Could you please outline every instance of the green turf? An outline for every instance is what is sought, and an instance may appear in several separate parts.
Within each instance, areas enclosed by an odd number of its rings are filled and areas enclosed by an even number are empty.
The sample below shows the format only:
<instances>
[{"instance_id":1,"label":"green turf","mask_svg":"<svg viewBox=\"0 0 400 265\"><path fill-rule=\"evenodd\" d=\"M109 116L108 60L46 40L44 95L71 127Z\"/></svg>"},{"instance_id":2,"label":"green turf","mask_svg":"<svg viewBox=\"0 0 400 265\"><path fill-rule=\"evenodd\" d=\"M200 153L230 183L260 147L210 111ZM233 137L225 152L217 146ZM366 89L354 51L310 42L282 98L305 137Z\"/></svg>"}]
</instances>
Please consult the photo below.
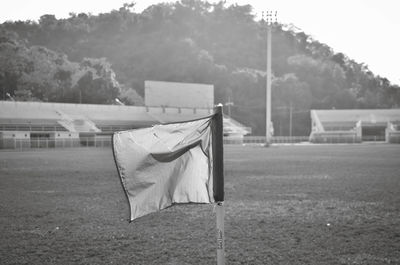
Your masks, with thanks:
<instances>
[{"instance_id":1,"label":"green turf","mask_svg":"<svg viewBox=\"0 0 400 265\"><path fill-rule=\"evenodd\" d=\"M400 264L400 145L366 145L274 146L269 148L230 146L225 146L226 202L226 213L225 226L227 264L377 264ZM20 152L5 151L0 153L0 264L216 264L216 244L215 215L212 205L185 205L172 207L160 212L143 217L132 223L128 223L128 206L119 181L110 149L89 149L44 150Z\"/></svg>"}]
</instances>

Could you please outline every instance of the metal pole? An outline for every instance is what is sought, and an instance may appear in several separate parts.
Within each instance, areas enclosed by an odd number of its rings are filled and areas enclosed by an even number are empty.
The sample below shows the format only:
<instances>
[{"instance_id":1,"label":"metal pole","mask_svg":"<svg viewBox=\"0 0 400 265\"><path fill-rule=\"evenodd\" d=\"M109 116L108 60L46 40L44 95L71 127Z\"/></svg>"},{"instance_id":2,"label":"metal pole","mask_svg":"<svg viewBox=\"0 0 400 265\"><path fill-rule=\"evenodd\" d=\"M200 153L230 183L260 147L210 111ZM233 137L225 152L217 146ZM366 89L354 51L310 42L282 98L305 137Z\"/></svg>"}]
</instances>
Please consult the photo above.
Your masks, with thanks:
<instances>
[{"instance_id":1,"label":"metal pole","mask_svg":"<svg viewBox=\"0 0 400 265\"><path fill-rule=\"evenodd\" d=\"M216 211L217 231L217 265L224 265L225 263L225 254L224 225L224 220L225 212L223 202L217 202L216 207Z\"/></svg>"},{"instance_id":2,"label":"metal pole","mask_svg":"<svg viewBox=\"0 0 400 265\"><path fill-rule=\"evenodd\" d=\"M270 145L272 141L272 136L271 115L271 88L272 80L271 67L271 63L272 57L271 59L272 50L271 39L272 35L271 33L273 20L272 15L273 11L267 11L266 14L266 18L267 40L267 53L266 57L267 60L266 65L267 63L266 82L266 127L265 125L266 146ZM275 23L277 19L277 12L275 12ZM262 15L263 17L263 22L264 20L264 11Z\"/></svg>"},{"instance_id":3,"label":"metal pole","mask_svg":"<svg viewBox=\"0 0 400 265\"><path fill-rule=\"evenodd\" d=\"M266 88L266 146L270 145L271 141L271 26L267 21L267 59Z\"/></svg>"},{"instance_id":4,"label":"metal pole","mask_svg":"<svg viewBox=\"0 0 400 265\"><path fill-rule=\"evenodd\" d=\"M231 100L230 96L228 99L228 102L224 103L226 104L224 105L228 107L228 116L231 117L231 106L235 105L234 104Z\"/></svg>"},{"instance_id":5,"label":"metal pole","mask_svg":"<svg viewBox=\"0 0 400 265\"><path fill-rule=\"evenodd\" d=\"M266 84L266 133L265 131L266 139L266 146L270 145L272 141L272 136L271 115L271 88L272 80L271 67L271 63L272 57L271 59L272 50L271 39L272 35L271 33L273 21L273 11L267 11L266 14L267 41L267 61ZM275 20L275 24L277 21L277 11L275 11ZM264 12L262 12L262 18L264 22Z\"/></svg>"},{"instance_id":6,"label":"metal pole","mask_svg":"<svg viewBox=\"0 0 400 265\"><path fill-rule=\"evenodd\" d=\"M292 101L290 101L290 107L289 122L289 136L292 137Z\"/></svg>"},{"instance_id":7,"label":"metal pole","mask_svg":"<svg viewBox=\"0 0 400 265\"><path fill-rule=\"evenodd\" d=\"M223 146L223 117L222 104L219 104L215 109L215 114L212 127L213 138L212 139L213 163L213 181L214 185L213 186L214 200L217 202L224 202L224 169Z\"/></svg>"},{"instance_id":8,"label":"metal pole","mask_svg":"<svg viewBox=\"0 0 400 265\"><path fill-rule=\"evenodd\" d=\"M223 117L222 104L219 104L215 109L215 114L212 126L212 131L213 135L212 139L213 167L213 185L214 201L216 202L217 236L217 265L225 265L225 253L224 230L224 208L223 204L224 198L224 175L223 142Z\"/></svg>"}]
</instances>

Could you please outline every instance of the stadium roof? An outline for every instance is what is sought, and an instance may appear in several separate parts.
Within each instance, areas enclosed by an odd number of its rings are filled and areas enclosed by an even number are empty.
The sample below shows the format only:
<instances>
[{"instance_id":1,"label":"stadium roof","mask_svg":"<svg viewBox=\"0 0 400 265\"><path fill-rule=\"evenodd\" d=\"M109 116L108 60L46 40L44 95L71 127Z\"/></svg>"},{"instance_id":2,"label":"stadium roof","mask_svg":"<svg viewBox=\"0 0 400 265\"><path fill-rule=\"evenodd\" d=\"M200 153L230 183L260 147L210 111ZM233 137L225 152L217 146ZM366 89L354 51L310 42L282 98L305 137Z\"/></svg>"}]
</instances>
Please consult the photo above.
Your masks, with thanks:
<instances>
[{"instance_id":1,"label":"stadium roof","mask_svg":"<svg viewBox=\"0 0 400 265\"><path fill-rule=\"evenodd\" d=\"M99 123L118 123L125 122L130 123L134 122L140 124L150 124L183 121L210 115L211 112L207 110L198 110L195 114L192 108L183 110L179 113L177 108L148 108L141 106L102 105L88 104L51 103L33 102L24 102L0 101L0 122L5 121L13 123L14 122L33 120L82 120L87 119Z\"/></svg>"}]
</instances>

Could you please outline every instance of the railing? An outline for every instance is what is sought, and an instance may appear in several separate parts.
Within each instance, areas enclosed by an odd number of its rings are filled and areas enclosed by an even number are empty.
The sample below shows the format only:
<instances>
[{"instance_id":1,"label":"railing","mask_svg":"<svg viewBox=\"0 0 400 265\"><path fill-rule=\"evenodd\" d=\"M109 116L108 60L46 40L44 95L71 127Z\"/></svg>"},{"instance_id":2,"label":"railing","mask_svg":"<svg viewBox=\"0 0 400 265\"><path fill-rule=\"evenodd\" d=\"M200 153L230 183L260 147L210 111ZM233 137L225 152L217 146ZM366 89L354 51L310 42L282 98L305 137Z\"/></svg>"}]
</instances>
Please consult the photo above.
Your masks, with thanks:
<instances>
[{"instance_id":1,"label":"railing","mask_svg":"<svg viewBox=\"0 0 400 265\"><path fill-rule=\"evenodd\" d=\"M102 132L113 132L127 130L133 129L136 127L132 126L98 126L99 130L100 128Z\"/></svg>"},{"instance_id":2,"label":"railing","mask_svg":"<svg viewBox=\"0 0 400 265\"><path fill-rule=\"evenodd\" d=\"M261 144L265 144L266 140L266 136L246 136L242 138L230 138L228 137L224 138L224 144L249 144L247 145L256 144L254 145ZM306 136L291 136L293 137L285 136L273 136L271 140L272 145L273 144L291 144L295 143L308 142L310 137Z\"/></svg>"},{"instance_id":3,"label":"railing","mask_svg":"<svg viewBox=\"0 0 400 265\"><path fill-rule=\"evenodd\" d=\"M20 150L40 148L59 148L94 147L111 147L111 137L97 139L88 137L82 138L77 139L16 139L0 139L0 149L15 149Z\"/></svg>"},{"instance_id":4,"label":"railing","mask_svg":"<svg viewBox=\"0 0 400 265\"><path fill-rule=\"evenodd\" d=\"M82 137L78 139L32 139L0 139L0 149L12 149L23 150L41 148L66 148L89 147L95 147L99 148L106 147L111 147L111 137ZM265 136L247 136L241 139L239 138L224 138L224 144L229 144L260 145L265 144ZM285 136L276 136L272 138L272 144L291 144L308 142L309 138L308 136L295 136L291 137ZM324 143L328 144L347 143L360 143L355 139L345 139L338 137L330 137L322 141L315 142L315 144ZM366 139L369 141L383 142L386 138L377 136ZM389 139L391 143L400 143L400 135L393 136ZM363 136L363 140L366 141L364 138Z\"/></svg>"},{"instance_id":5,"label":"railing","mask_svg":"<svg viewBox=\"0 0 400 265\"><path fill-rule=\"evenodd\" d=\"M363 135L362 137L362 141L375 142L380 142L385 141L385 136L367 136Z\"/></svg>"},{"instance_id":6,"label":"railing","mask_svg":"<svg viewBox=\"0 0 400 265\"><path fill-rule=\"evenodd\" d=\"M0 149L19 149L19 150L35 148L61 148L84 147L111 147L111 137L103 137L99 138L93 137L81 137L78 139L11 139L0 139ZM242 139L234 139L224 138L224 144L265 144L265 137L259 136L249 136ZM304 142L308 141L308 137L304 136L299 137L272 137L272 143L295 143Z\"/></svg>"},{"instance_id":7,"label":"railing","mask_svg":"<svg viewBox=\"0 0 400 265\"><path fill-rule=\"evenodd\" d=\"M309 140L309 136L275 136L273 137L272 138L272 143L295 143L308 142Z\"/></svg>"},{"instance_id":8,"label":"railing","mask_svg":"<svg viewBox=\"0 0 400 265\"><path fill-rule=\"evenodd\" d=\"M354 143L361 143L361 139L357 134L355 131L343 131L331 132L328 131L324 132L313 132L310 137L310 141L313 143L318 144L336 144L341 143L345 144Z\"/></svg>"},{"instance_id":9,"label":"railing","mask_svg":"<svg viewBox=\"0 0 400 265\"><path fill-rule=\"evenodd\" d=\"M48 125L0 125L0 131L42 131L46 132L63 131L67 131L64 127L55 125L56 126Z\"/></svg>"}]
</instances>

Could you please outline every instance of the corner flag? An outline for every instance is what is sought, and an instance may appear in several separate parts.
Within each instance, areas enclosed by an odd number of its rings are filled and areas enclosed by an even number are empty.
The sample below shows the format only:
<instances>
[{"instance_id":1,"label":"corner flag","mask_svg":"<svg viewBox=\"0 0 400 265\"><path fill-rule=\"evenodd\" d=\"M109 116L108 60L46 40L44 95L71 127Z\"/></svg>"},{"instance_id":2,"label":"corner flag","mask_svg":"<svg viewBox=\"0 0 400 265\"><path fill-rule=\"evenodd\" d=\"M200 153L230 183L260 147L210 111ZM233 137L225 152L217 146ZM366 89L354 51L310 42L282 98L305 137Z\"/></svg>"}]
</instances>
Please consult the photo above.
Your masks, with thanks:
<instances>
[{"instance_id":1,"label":"corner flag","mask_svg":"<svg viewBox=\"0 0 400 265\"><path fill-rule=\"evenodd\" d=\"M224 201L224 189L222 131L222 107L217 107L216 113L212 115L198 120L160 125L156 125L152 127L118 132L114 133L112 141L114 157L122 185L130 206L130 221L153 212L159 211L177 203L211 203Z\"/></svg>"}]
</instances>

